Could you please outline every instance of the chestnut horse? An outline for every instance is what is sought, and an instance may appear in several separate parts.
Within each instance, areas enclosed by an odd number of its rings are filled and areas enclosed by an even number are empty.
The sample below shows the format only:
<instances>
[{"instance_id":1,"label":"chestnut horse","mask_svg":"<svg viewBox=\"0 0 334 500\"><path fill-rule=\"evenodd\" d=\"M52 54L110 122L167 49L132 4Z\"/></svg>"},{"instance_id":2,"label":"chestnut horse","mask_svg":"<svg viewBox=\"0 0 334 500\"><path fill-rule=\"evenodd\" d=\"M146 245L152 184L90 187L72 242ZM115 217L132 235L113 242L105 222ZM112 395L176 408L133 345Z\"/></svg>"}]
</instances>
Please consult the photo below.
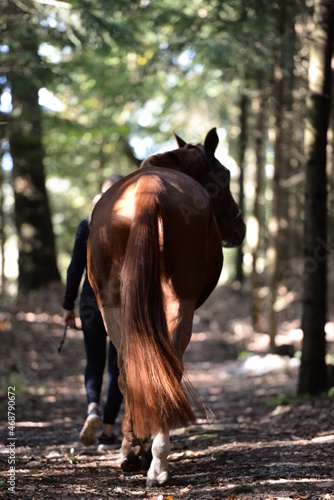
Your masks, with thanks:
<instances>
[{"instance_id":1,"label":"chestnut horse","mask_svg":"<svg viewBox=\"0 0 334 500\"><path fill-rule=\"evenodd\" d=\"M245 225L240 211L230 192L230 172L214 156L218 141L216 129L212 129L207 135L203 146L186 144L182 139L175 135L179 148L173 151L152 156L145 160L139 170L120 180L105 193L94 209L88 246L88 276L95 293L108 334L117 349L120 372L119 385L125 397L125 412L122 428L124 438L122 444L122 470L127 471L138 471L148 467L147 486L166 484L169 477L167 457L170 451L169 428L187 425L196 419L182 387L183 366L182 357L191 337L194 311L206 300L216 286L223 264L222 246L231 247L241 245L245 235Z\"/></svg>"}]
</instances>

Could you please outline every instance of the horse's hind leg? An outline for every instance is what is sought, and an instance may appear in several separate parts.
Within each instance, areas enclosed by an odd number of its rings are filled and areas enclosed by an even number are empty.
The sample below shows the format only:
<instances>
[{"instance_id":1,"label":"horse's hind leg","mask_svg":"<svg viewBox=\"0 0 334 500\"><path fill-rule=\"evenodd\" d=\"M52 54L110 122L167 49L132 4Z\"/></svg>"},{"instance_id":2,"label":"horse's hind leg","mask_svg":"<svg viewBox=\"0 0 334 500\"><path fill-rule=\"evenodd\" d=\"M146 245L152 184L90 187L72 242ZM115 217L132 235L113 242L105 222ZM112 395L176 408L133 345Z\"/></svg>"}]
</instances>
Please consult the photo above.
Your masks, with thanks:
<instances>
[{"instance_id":1,"label":"horse's hind leg","mask_svg":"<svg viewBox=\"0 0 334 500\"><path fill-rule=\"evenodd\" d=\"M152 445L152 461L149 469L147 473L147 486L163 485L166 484L170 477L169 472L169 467L167 458L170 452L170 440L168 431L157 433L154 439Z\"/></svg>"},{"instance_id":2,"label":"horse's hind leg","mask_svg":"<svg viewBox=\"0 0 334 500\"><path fill-rule=\"evenodd\" d=\"M124 472L129 473L134 473L147 470L149 467L152 459L151 452L151 442L150 438L142 440L137 439L134 435L132 421L130 412L127 403L125 405L125 412L122 426L123 440L121 450L121 467Z\"/></svg>"}]
</instances>

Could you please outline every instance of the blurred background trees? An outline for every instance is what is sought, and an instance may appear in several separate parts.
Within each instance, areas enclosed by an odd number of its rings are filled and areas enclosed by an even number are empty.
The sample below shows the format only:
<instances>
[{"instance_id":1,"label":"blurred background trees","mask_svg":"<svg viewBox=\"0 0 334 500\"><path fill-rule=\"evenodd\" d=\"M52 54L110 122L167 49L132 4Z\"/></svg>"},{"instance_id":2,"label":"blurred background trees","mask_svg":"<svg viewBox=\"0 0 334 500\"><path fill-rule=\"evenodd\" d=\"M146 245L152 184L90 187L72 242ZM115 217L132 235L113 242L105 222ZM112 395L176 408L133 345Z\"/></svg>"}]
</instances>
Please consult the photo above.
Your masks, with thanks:
<instances>
[{"instance_id":1,"label":"blurred background trees","mask_svg":"<svg viewBox=\"0 0 334 500\"><path fill-rule=\"evenodd\" d=\"M309 74L311 33L316 33L319 16L313 16L320 7L327 28L333 32L333 6L331 0L220 1L150 0L68 0L3 0L0 8L1 174L0 181L1 293L8 298L64 279L78 223L89 211L91 201L105 178L113 173L127 174L137 168L142 159L162 148L175 148L172 131L177 131L187 142L200 142L211 127L217 126L220 137L219 159L231 169L234 194L238 197L248 223L247 242L239 251L226 251L222 282L236 279L235 288L249 286L252 297L252 323L255 330L268 333L272 352L276 349L276 315L284 309L288 320L295 314L293 306L311 281L305 281L304 259L311 256L315 261L313 279L322 268L318 289L332 268L321 266L313 245L303 254L309 220L316 206L318 217L315 227L328 226L328 231L320 234L330 260L333 254L331 236L334 228L333 189L333 109L331 67L333 40L329 37L326 47L320 44L316 57L326 51L326 84L322 99L315 95L308 81L322 70L317 63ZM306 175L311 187L316 186L310 167L310 151L304 143L305 128L314 118L313 108L318 110L316 131L322 123L321 156L321 166L314 162L312 173L321 184L320 193L330 192L326 199L315 196L304 208ZM323 327L316 338L324 338ZM306 103L308 94L315 104ZM308 307L308 299L304 297L304 308Z\"/></svg>"},{"instance_id":2,"label":"blurred background trees","mask_svg":"<svg viewBox=\"0 0 334 500\"><path fill-rule=\"evenodd\" d=\"M306 172L304 231L304 266L303 307L302 328L304 333L301 366L298 389L300 393L310 392L319 393L327 387L327 373L325 360L326 350L326 338L325 327L327 319L327 265L328 257L331 253L327 236L327 139L330 111L331 81L334 35L334 4L328 0L317 0L315 4L314 23L309 63L309 92L307 100L307 113L305 138Z\"/></svg>"}]
</instances>

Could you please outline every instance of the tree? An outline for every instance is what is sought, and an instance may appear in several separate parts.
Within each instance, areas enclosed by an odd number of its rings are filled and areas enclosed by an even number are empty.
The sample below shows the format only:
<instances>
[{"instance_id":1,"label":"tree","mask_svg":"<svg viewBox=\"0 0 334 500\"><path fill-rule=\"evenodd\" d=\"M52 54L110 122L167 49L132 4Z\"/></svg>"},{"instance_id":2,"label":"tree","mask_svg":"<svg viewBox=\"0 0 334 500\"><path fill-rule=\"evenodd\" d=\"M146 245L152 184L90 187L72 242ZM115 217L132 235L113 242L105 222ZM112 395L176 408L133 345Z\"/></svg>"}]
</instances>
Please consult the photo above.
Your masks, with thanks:
<instances>
[{"instance_id":1,"label":"tree","mask_svg":"<svg viewBox=\"0 0 334 500\"><path fill-rule=\"evenodd\" d=\"M270 268L270 279L269 283L271 307L269 311L269 332L271 350L275 352L276 346L275 338L277 328L275 307L277 292L277 285L281 278L281 270L286 266L288 250L288 239L287 235L288 225L289 194L287 189L283 187L283 183L288 178L290 167L291 135L291 123L293 71L294 44L295 38L294 27L296 14L294 1L279 0L277 4L276 39L274 54L274 95L275 101L274 105L275 127L274 160L275 169L273 183L273 189L274 193L271 220L269 226L271 238L271 246L269 254Z\"/></svg>"},{"instance_id":2,"label":"tree","mask_svg":"<svg viewBox=\"0 0 334 500\"><path fill-rule=\"evenodd\" d=\"M44 157L44 151L42 143L42 113L38 101L38 92L43 83L43 78L45 70L38 55L39 40L35 29L29 22L30 15L15 3L8 1L8 23L6 33L6 39L9 49L5 71L6 76L11 88L13 107L13 111L9 120L9 136L10 148L13 161L14 192L15 200L15 217L19 246L19 270L18 291L24 293L61 279L57 267L55 242L47 193L45 188Z\"/></svg>"},{"instance_id":3,"label":"tree","mask_svg":"<svg viewBox=\"0 0 334 500\"><path fill-rule=\"evenodd\" d=\"M327 231L326 152L330 105L331 83L331 60L333 52L334 32L334 8L332 0L315 0L314 27L312 34L312 42L309 65L309 93L307 101L307 118L305 138L306 159L305 217L304 236L304 272L302 328L304 332L301 363L299 376L298 393L318 394L327 387L325 324L326 320L327 282Z\"/></svg>"},{"instance_id":4,"label":"tree","mask_svg":"<svg viewBox=\"0 0 334 500\"><path fill-rule=\"evenodd\" d=\"M0 295L4 294L5 286L5 250L4 252L5 244L5 222L4 211L3 204L4 206L3 185L3 172L1 164L2 164L2 144L0 143L1 150L0 151L0 257L1 261L0 268ZM1 112L0 115L1 118Z\"/></svg>"},{"instance_id":5,"label":"tree","mask_svg":"<svg viewBox=\"0 0 334 500\"><path fill-rule=\"evenodd\" d=\"M270 308L282 307L286 277L278 265L292 257L284 250L291 248L295 259L282 267L285 272L299 270L301 245L290 246L301 239L300 209L295 202L301 200L302 186L291 176L303 162L302 140L304 120L306 71L296 71L307 66L309 8L293 0L271 2L230 0L225 2L160 0L153 2L76 0L65 2L41 2L6 0L6 7L17 4L21 14L11 21L11 8L5 10L10 22L0 26L5 29L2 43L10 47L9 52L1 51L5 61L11 63L11 80L14 106L10 124L15 155L19 158L21 148L15 142L24 137L19 128L23 107L20 102L28 103L19 88L20 74L36 104L38 89L43 85L62 102L62 111L58 112L37 108L39 113L32 121L40 121L41 153L59 248L58 262L64 271L78 222L89 210L90 202L104 178L114 172L126 174L136 168L138 162L133 153L134 145L144 146L138 157L155 152L159 146L173 147L172 129L187 135L190 141L198 139L210 124L226 128L229 153L240 165L245 161L245 178L239 181L245 184L245 206L250 216L252 208L259 223L258 247L245 248L245 256L239 251L239 276L250 271L250 249L253 253L255 271L261 299L268 297L268 271L278 269L273 274L271 299L261 303L261 323L267 331ZM268 214L274 215L280 233L272 247L277 250L275 266L268 267ZM252 104L260 95L264 117L259 131L258 116L250 106L245 106L244 94ZM254 178L259 184L257 192L252 191ZM253 197L262 192L261 205ZM271 166L275 162L275 176L273 180ZM247 129L247 150L245 155L245 133ZM34 128L25 117L26 127ZM255 156L260 166L256 173ZM2 66L0 77L4 74L6 66ZM226 263L235 262L234 255ZM26 45L24 37L31 39Z\"/></svg>"},{"instance_id":6,"label":"tree","mask_svg":"<svg viewBox=\"0 0 334 500\"><path fill-rule=\"evenodd\" d=\"M265 125L265 109L263 91L260 91L258 95L253 98L252 107L255 118L254 136L255 152L255 192L253 212L253 221L251 225L251 241L249 242L252 253L252 308L251 312L253 329L258 332L261 328L261 300L259 296L259 292L261 285L259 274L257 268L257 261L260 248L260 240L263 246L265 241L265 175L265 141L264 137ZM263 80L260 75L259 81Z\"/></svg>"},{"instance_id":7,"label":"tree","mask_svg":"<svg viewBox=\"0 0 334 500\"><path fill-rule=\"evenodd\" d=\"M45 125L52 122L39 104L39 92L41 88L51 85L69 83L70 79L66 74L67 60L61 69L41 55L40 49L43 42L60 55L65 44L71 52L76 43L79 47L82 41L89 39L91 47L105 39L109 42L111 34L119 38L124 35L126 30L121 30L108 18L106 22L92 3L89 10L86 2L80 2L76 5L78 16L71 25L70 3L54 2L50 6L28 1L5 0L6 17L1 26L2 34L1 47L6 47L4 61L0 75L10 89L12 97L13 109L8 118L7 136L10 143L10 151L13 161L13 181L15 201L15 223L18 240L19 258L19 268L18 287L19 292L26 292L60 280L57 264L56 246L46 185L45 165L46 165L45 145L49 142L45 132ZM98 179L92 188L91 199L99 189L103 179L104 149L105 145L110 148L107 134L96 132L99 138L94 145L95 160L100 157L101 173L97 172ZM99 131L106 129L111 133L115 131L114 124L105 125L109 118L102 115L106 102L94 109ZM100 64L99 82L106 81L106 67ZM87 131L82 124L78 126L82 137ZM58 157L64 154L64 146L59 144ZM66 128L58 121L53 130ZM90 162L86 158L87 174L91 171ZM104 43L104 55L109 55L106 50L108 43ZM72 157L68 169L75 164ZM87 176L81 182L87 186ZM113 2L113 9L117 7L117 2ZM110 101L108 108L114 109ZM72 78L76 69L74 64ZM81 107L79 114L85 112ZM82 173L82 164L78 167Z\"/></svg>"},{"instance_id":8,"label":"tree","mask_svg":"<svg viewBox=\"0 0 334 500\"><path fill-rule=\"evenodd\" d=\"M248 107L249 109L248 97L245 91L242 89L240 99L240 123L239 146L239 154L238 163L240 168L239 189L239 197L238 202L239 206L243 213L245 213L244 181L244 171L246 166L245 157L248 139L247 122L248 124ZM244 254L242 245L237 248L236 269L236 274L235 278L239 283L243 283L244 279L243 264L243 260Z\"/></svg>"}]
</instances>

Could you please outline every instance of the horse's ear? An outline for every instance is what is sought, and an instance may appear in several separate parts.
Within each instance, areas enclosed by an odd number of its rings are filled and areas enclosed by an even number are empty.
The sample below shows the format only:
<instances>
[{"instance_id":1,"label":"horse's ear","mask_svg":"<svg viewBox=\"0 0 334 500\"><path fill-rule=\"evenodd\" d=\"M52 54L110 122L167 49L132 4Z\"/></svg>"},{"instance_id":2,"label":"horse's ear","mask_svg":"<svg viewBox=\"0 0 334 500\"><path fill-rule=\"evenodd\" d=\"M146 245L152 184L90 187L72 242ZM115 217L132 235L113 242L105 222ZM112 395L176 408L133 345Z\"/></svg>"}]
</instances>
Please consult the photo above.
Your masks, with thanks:
<instances>
[{"instance_id":1,"label":"horse's ear","mask_svg":"<svg viewBox=\"0 0 334 500\"><path fill-rule=\"evenodd\" d=\"M173 133L179 147L180 148L186 145L186 142L175 133L175 131L173 131Z\"/></svg>"},{"instance_id":2,"label":"horse's ear","mask_svg":"<svg viewBox=\"0 0 334 500\"><path fill-rule=\"evenodd\" d=\"M208 133L205 140L204 144L204 148L207 154L213 156L217 147L219 140L216 130L216 128L212 128Z\"/></svg>"}]
</instances>

